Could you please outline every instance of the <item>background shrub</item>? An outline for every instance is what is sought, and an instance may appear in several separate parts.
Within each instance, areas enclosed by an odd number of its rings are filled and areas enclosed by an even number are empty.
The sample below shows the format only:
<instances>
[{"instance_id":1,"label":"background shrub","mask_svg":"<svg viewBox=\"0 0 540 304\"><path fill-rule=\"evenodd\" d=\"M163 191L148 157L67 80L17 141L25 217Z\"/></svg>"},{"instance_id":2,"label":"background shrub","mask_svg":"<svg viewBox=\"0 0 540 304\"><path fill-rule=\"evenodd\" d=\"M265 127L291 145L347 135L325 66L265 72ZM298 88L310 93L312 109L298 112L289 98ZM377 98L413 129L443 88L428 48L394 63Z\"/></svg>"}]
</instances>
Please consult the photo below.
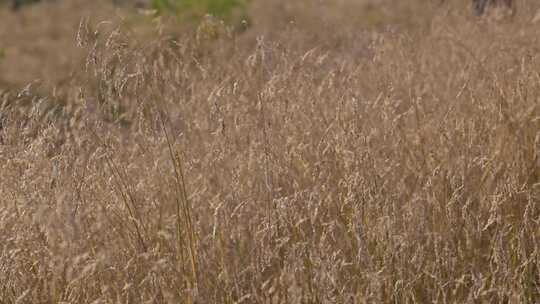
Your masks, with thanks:
<instances>
[{"instance_id":1,"label":"background shrub","mask_svg":"<svg viewBox=\"0 0 540 304\"><path fill-rule=\"evenodd\" d=\"M152 8L156 10L159 14L170 13L189 19L199 19L207 14L226 19L230 19L236 11L244 12L249 1L247 0L152 0Z\"/></svg>"}]
</instances>

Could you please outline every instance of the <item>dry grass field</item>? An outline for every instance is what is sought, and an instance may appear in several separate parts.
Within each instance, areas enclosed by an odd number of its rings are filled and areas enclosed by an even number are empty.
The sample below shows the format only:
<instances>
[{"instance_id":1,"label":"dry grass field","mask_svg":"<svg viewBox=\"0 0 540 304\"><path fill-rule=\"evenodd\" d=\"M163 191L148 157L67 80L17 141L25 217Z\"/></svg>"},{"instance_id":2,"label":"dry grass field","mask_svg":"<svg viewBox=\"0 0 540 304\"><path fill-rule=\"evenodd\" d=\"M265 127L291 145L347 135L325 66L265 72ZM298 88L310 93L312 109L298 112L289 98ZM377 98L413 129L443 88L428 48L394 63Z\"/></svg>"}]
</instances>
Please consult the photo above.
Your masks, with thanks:
<instances>
[{"instance_id":1,"label":"dry grass field","mask_svg":"<svg viewBox=\"0 0 540 304\"><path fill-rule=\"evenodd\" d=\"M250 11L252 26L245 30L231 29L210 18L193 27L168 20L152 20L127 7L117 8L103 1L72 0L38 4L14 13L0 10L0 303L540 303L540 23L533 19L540 2L522 0L513 19L473 18L467 1L323 1L257 1Z\"/></svg>"}]
</instances>

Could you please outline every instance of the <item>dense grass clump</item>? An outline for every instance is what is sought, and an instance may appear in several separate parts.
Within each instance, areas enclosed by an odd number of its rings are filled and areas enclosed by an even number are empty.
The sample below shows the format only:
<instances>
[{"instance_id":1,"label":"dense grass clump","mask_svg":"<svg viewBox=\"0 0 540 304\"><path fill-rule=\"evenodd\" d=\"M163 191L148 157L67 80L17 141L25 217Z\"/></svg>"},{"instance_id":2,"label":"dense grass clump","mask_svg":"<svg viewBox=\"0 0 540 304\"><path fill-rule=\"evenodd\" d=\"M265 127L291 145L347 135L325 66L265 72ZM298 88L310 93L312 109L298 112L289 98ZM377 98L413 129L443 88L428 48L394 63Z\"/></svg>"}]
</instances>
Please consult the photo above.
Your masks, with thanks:
<instances>
[{"instance_id":1,"label":"dense grass clump","mask_svg":"<svg viewBox=\"0 0 540 304\"><path fill-rule=\"evenodd\" d=\"M75 38L85 57L55 89L36 81L26 86L4 85L0 97L0 303L539 303L540 297L540 60L538 31L527 14L536 4L523 1L529 9L504 22L468 17L464 5L435 7L422 11L414 1L408 9L424 12L412 23L384 4L377 8L387 24L356 28L358 21L340 18L346 1L325 9L310 5L273 7L266 2L253 7L254 27L241 35L216 22L213 29L221 34L210 37L162 27L152 36L113 23L81 22ZM296 16L295 23L275 19L274 27L266 27L262 12L272 13ZM322 24L312 23L313 15L321 15ZM375 8L365 8L370 16Z\"/></svg>"}]
</instances>

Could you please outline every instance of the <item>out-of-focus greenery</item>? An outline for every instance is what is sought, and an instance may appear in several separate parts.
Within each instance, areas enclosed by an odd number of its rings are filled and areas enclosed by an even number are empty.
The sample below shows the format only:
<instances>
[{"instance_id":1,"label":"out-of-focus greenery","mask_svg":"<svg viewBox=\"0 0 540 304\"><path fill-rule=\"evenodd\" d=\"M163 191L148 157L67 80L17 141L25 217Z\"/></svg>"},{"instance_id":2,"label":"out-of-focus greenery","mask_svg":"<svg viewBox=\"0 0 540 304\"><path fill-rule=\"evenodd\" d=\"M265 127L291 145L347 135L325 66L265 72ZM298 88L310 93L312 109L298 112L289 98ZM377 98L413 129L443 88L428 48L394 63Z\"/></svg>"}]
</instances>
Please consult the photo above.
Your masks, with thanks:
<instances>
[{"instance_id":1,"label":"out-of-focus greenery","mask_svg":"<svg viewBox=\"0 0 540 304\"><path fill-rule=\"evenodd\" d=\"M163 14L167 13L176 15L182 18L193 19L197 20L208 14L224 19L230 19L236 11L245 14L245 10L250 0L151 0L152 8L156 10L159 14Z\"/></svg>"}]
</instances>

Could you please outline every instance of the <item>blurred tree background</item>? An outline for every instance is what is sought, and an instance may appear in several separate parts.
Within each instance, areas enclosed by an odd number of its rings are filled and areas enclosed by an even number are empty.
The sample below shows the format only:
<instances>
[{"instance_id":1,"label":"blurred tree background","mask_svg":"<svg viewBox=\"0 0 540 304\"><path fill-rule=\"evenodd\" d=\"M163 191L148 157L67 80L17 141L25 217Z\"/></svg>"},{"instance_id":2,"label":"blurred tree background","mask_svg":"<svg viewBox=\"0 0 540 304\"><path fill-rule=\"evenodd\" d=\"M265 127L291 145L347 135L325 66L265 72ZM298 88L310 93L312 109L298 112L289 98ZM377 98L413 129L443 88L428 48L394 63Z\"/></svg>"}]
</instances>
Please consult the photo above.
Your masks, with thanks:
<instances>
[{"instance_id":1,"label":"blurred tree background","mask_svg":"<svg viewBox=\"0 0 540 304\"><path fill-rule=\"evenodd\" d=\"M356 37L366 31L398 31L406 32L427 30L436 18L452 17L473 20L470 8L470 0L448 1L432 1L418 0L404 1L382 0L339 0L331 1L309 0L277 0L271 1L255 0L26 0L0 0L0 87L19 87L35 81L50 87L62 86L68 83L79 70L85 59L84 51L77 47L75 40L81 20L87 18L100 31L107 27L121 27L129 31L137 41L150 41L156 37L156 30L176 36L180 33L196 35L197 30L205 29L213 33L215 25L227 28L226 32L244 36L244 41L253 42L255 37L261 35L272 38L287 30L303 31L302 39L311 39L319 44L340 49L363 40ZM525 15L537 12L532 0L520 3L519 14Z\"/></svg>"}]
</instances>

